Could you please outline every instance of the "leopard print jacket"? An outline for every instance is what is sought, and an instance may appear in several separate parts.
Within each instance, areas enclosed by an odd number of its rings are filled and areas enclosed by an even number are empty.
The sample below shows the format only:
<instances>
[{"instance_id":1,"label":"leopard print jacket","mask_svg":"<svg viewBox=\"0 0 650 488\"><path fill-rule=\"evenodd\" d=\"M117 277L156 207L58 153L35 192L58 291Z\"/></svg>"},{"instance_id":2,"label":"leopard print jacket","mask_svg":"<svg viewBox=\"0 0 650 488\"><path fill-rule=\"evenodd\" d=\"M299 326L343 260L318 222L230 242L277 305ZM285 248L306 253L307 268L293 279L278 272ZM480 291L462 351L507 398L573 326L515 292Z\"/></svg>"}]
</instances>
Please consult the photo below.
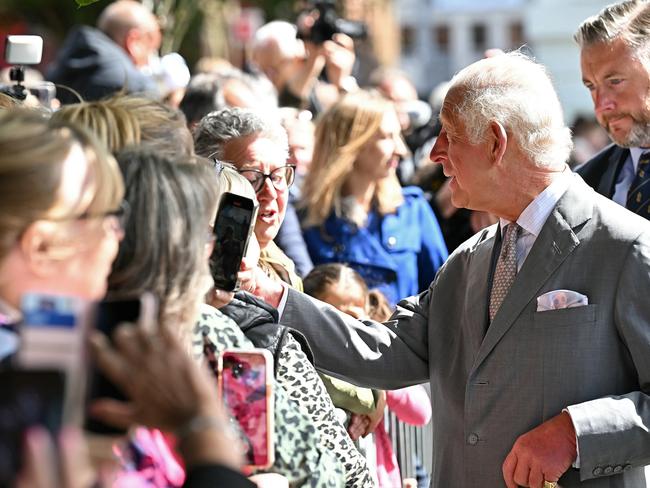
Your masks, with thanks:
<instances>
[{"instance_id":1,"label":"leopard print jacket","mask_svg":"<svg viewBox=\"0 0 650 488\"><path fill-rule=\"evenodd\" d=\"M323 382L296 340L290 335L288 340L280 353L276 378L298 405L300 409L312 419L320 433L320 445L322 449L333 453L344 466L346 487L365 488L370 488L375 486L364 457L357 449L335 412L335 408Z\"/></svg>"},{"instance_id":2,"label":"leopard print jacket","mask_svg":"<svg viewBox=\"0 0 650 488\"><path fill-rule=\"evenodd\" d=\"M301 411L291 399L283 386L278 383L274 389L275 403L275 460L274 465L267 471L281 474L287 478L291 487L330 488L341 488L345 482L342 465L330 451L322 447L318 430L310 416ZM235 348L250 349L254 347L235 323L229 318L217 310L207 305L202 305L199 319L193 331L192 354L196 360L207 363L214 374L217 375L216 360L218 353L227 348Z\"/></svg>"}]
</instances>

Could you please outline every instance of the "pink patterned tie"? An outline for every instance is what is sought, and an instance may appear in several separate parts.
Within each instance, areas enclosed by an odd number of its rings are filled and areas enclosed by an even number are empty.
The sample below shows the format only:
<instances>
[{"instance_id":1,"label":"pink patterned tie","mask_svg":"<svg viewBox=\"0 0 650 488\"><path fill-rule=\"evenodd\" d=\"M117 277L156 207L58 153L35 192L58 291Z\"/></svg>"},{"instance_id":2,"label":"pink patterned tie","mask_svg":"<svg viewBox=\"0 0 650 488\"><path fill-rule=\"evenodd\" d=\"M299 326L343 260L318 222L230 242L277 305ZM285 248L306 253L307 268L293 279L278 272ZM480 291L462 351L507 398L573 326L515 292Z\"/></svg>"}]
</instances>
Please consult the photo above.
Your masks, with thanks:
<instances>
[{"instance_id":1,"label":"pink patterned tie","mask_svg":"<svg viewBox=\"0 0 650 488\"><path fill-rule=\"evenodd\" d=\"M492 286L489 305L489 317L491 323L514 281L517 272L516 245L521 227L515 223L511 223L506 226L505 233L499 257L496 266Z\"/></svg>"}]
</instances>

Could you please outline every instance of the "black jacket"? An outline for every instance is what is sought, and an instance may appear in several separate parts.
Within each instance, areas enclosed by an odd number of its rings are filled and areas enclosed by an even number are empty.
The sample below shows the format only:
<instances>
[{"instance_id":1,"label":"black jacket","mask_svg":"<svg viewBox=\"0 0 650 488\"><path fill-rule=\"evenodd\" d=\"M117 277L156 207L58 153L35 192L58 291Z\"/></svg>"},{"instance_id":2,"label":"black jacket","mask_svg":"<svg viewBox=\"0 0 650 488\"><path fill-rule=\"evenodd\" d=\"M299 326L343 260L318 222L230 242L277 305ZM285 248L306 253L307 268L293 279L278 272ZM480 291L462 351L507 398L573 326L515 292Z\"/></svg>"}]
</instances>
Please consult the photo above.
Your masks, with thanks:
<instances>
[{"instance_id":1,"label":"black jacket","mask_svg":"<svg viewBox=\"0 0 650 488\"><path fill-rule=\"evenodd\" d=\"M153 81L137 70L135 66L124 50L105 34L97 29L86 26L82 26L75 29L69 34L59 52L57 58L53 64L49 66L47 73L47 79L57 84L65 85L77 91L86 100L97 100L124 89L128 93L135 93L146 92L150 96L157 96L157 88ZM77 103L78 99L65 89L57 88L57 97L64 103Z\"/></svg>"},{"instance_id":2,"label":"black jacket","mask_svg":"<svg viewBox=\"0 0 650 488\"><path fill-rule=\"evenodd\" d=\"M273 356L274 362L274 373L276 372L280 353L290 334L298 342L309 360L313 364L313 354L306 338L301 332L278 323L278 311L262 300L246 292L240 291L235 294L235 298L227 305L219 310L236 322L247 338L257 347L269 350Z\"/></svg>"},{"instance_id":3,"label":"black jacket","mask_svg":"<svg viewBox=\"0 0 650 488\"><path fill-rule=\"evenodd\" d=\"M630 153L629 149L623 148L614 144L611 144L602 150L588 161L576 168L575 172L579 174L585 181L590 186L599 193L610 199L613 197L616 181L621 170L626 160Z\"/></svg>"}]
</instances>

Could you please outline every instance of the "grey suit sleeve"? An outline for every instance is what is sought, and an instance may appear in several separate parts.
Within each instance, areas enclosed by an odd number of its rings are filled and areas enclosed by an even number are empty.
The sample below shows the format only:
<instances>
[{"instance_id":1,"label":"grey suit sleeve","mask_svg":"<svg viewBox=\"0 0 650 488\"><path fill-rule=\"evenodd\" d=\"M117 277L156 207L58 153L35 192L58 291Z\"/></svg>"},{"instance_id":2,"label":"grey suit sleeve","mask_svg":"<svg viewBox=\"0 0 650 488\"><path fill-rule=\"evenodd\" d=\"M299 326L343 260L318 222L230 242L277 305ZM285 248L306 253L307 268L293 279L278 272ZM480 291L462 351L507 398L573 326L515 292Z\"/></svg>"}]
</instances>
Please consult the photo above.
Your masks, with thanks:
<instances>
[{"instance_id":1,"label":"grey suit sleeve","mask_svg":"<svg viewBox=\"0 0 650 488\"><path fill-rule=\"evenodd\" d=\"M568 407L576 430L580 456L581 480L618 473L631 467L642 466L650 463L650 375L650 301L647 294L650 289L650 238L643 234L631 247L620 275L617 287L615 309L615 322L621 341L620 347L628 349L630 361L628 371L635 372L636 377L626 379L633 384L638 384L640 390L590 401ZM595 356L594 361L600 360Z\"/></svg>"},{"instance_id":2,"label":"grey suit sleeve","mask_svg":"<svg viewBox=\"0 0 650 488\"><path fill-rule=\"evenodd\" d=\"M340 312L333 307L289 288L281 322L299 330L306 335L315 354L316 364L319 370L359 385L383 389L394 389L428 381L428 335L427 318L430 290L400 302L391 320L383 324L370 321L362 322Z\"/></svg>"}]
</instances>

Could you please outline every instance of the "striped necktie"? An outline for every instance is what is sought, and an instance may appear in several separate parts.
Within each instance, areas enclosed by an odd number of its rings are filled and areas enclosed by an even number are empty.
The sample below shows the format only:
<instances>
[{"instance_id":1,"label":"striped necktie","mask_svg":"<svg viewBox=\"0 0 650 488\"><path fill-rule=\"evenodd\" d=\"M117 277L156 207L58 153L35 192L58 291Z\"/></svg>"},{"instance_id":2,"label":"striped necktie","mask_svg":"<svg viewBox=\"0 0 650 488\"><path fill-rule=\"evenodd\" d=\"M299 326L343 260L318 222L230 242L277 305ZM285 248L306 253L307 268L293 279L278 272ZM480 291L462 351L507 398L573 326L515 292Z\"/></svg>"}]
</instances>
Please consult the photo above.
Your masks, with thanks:
<instances>
[{"instance_id":1,"label":"striped necktie","mask_svg":"<svg viewBox=\"0 0 650 488\"><path fill-rule=\"evenodd\" d=\"M626 208L639 215L650 220L650 152L643 152L639 160L637 172L628 192L628 197L626 203Z\"/></svg>"}]
</instances>

